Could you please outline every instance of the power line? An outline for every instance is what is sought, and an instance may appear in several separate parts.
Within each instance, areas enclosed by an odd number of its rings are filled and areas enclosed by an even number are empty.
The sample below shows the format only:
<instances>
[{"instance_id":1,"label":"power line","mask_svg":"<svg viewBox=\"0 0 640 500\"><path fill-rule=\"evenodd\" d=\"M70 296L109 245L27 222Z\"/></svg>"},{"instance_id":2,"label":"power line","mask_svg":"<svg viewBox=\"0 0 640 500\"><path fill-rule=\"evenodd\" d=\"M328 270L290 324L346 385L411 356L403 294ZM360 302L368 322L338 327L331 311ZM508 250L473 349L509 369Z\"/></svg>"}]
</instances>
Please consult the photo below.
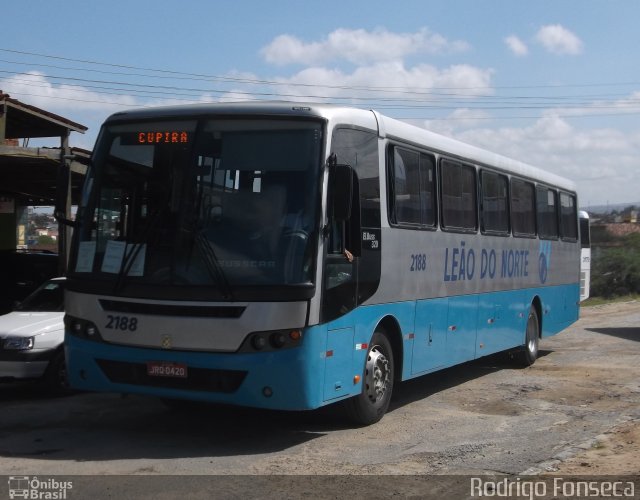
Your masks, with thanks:
<instances>
[{"instance_id":1,"label":"power line","mask_svg":"<svg viewBox=\"0 0 640 500\"><path fill-rule=\"evenodd\" d=\"M91 68L81 68L38 62L35 66L74 72L85 72L118 76L183 81L199 81L215 83L217 87L192 87L181 85L160 85L156 83L134 83L123 80L82 78L77 76L41 75L44 79L58 82L59 87L41 84L33 80L34 74L1 70L0 73L9 75L7 82L14 82L26 87L41 88L52 88L57 91L65 90L102 96L119 96L144 99L164 99L188 103L203 102L207 95L214 95L227 100L254 100L275 99L318 100L322 102L347 102L352 106L390 110L417 110L449 111L461 108L479 111L521 111L560 108L563 117L614 116L635 115L640 99L629 98L622 94L538 96L532 95L504 95L468 94L469 90L579 88L583 87L637 85L633 82L608 84L598 83L575 85L562 85L495 87L435 87L430 90L400 87L374 87L339 85L334 86L227 77L102 62L0 48L0 52L6 52L16 54L97 66L101 68L114 68L120 71ZM219 87L230 83L237 84L282 86L290 88L325 89L348 91L351 95L328 95L321 93L299 93L235 89ZM13 90L13 94L70 101L131 107L146 104L117 102L60 95L45 95ZM468 118L446 117L442 118L430 117L425 119L445 121L526 118L538 118L519 116L500 116ZM0 59L3 63L33 67L33 63ZM589 113L589 111L624 109L619 113Z\"/></svg>"},{"instance_id":2,"label":"power line","mask_svg":"<svg viewBox=\"0 0 640 500\"><path fill-rule=\"evenodd\" d=\"M469 107L475 109L499 110L508 109L526 109L547 108L553 105L569 108L595 108L620 107L620 101L608 102L592 102L576 101L577 97L571 102L554 102L547 98L537 98L544 102L533 102L533 97L529 99L526 105L518 104L516 99L512 97L493 98L490 103L477 103L471 99L458 96L457 100L447 99L437 99L428 100L417 98L361 97L357 96L333 96L306 94L293 94L266 92L249 92L234 90L233 93L251 97L286 97L298 99L325 99L374 102L381 103L387 107L387 103L409 103L403 107L420 108L423 107L445 109L450 109L454 107ZM69 85L79 92L89 92L85 89L96 89L99 93L115 95L130 95L130 93L145 97L169 97L176 100L186 100L181 97L191 97L196 98L207 93L224 95L229 93L229 90L205 88L189 88L173 86L141 84L107 80L99 80L53 75L47 75L46 78L66 82L82 82L82 88L76 84ZM27 86L44 87L33 80L15 78L15 76L32 77L31 73L18 73L0 70L0 73L11 75L14 81ZM627 99L623 102L627 105L640 105L640 99ZM400 104L393 104L395 108L402 107ZM105 90L121 92L104 92ZM104 85L91 85L95 83ZM447 103L445 105L435 103Z\"/></svg>"},{"instance_id":3,"label":"power line","mask_svg":"<svg viewBox=\"0 0 640 500\"><path fill-rule=\"evenodd\" d=\"M541 116L502 116L480 117L427 117L413 116L411 117L396 117L396 119L408 121L413 120L446 121L464 121L479 120L490 121L520 119L537 119ZM101 104L105 104L130 108L137 107L152 107L155 105L136 104L117 102L56 96L19 92L13 92L15 95L47 98L57 100ZM579 118L602 117L610 117L633 116L640 115L640 111L633 111L617 113L600 113L562 114L554 115L560 118ZM413 107L397 108L397 106L383 109L414 109ZM354 106L368 110L371 106L358 105ZM192 103L200 102L206 105L205 101L195 101L188 101ZM232 99L230 100L247 100L246 99ZM379 110L383 108L378 106ZM253 100L259 101L258 98Z\"/></svg>"},{"instance_id":4,"label":"power line","mask_svg":"<svg viewBox=\"0 0 640 500\"><path fill-rule=\"evenodd\" d=\"M343 90L363 90L385 92L396 92L407 91L407 87L392 87L329 85L322 85L302 83L281 82L271 80L240 78L208 74L184 72L179 71L120 64L83 59L78 59L61 56L4 48L0 48L0 51L10 53L57 60L123 69L152 72L162 75L169 75L174 78L183 77L190 79L198 79L215 80L238 83L265 85L291 86L338 89ZM535 85L507 86L475 87L430 87L434 90L466 90L523 89L543 89L605 87L638 86L640 82L599 82L595 83ZM139 76L153 76L157 77L160 75L135 75Z\"/></svg>"}]
</instances>

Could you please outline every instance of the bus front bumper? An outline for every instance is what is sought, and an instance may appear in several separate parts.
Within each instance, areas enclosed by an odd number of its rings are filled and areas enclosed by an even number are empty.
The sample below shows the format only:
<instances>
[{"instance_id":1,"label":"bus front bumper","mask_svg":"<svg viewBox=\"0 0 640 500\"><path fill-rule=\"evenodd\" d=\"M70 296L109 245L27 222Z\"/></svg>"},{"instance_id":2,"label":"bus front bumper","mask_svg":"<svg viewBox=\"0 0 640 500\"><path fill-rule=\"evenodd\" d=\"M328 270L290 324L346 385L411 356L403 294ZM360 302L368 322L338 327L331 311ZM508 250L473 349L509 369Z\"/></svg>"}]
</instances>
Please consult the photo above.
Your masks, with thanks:
<instances>
[{"instance_id":1,"label":"bus front bumper","mask_svg":"<svg viewBox=\"0 0 640 500\"><path fill-rule=\"evenodd\" d=\"M315 350L311 340L298 347L278 351L251 353L205 353L150 349L115 345L91 341L67 335L65 341L68 376L72 387L79 390L144 394L173 399L182 399L271 409L292 410L315 409L323 404L322 387L323 359L319 356L310 356L308 350Z\"/></svg>"}]
</instances>

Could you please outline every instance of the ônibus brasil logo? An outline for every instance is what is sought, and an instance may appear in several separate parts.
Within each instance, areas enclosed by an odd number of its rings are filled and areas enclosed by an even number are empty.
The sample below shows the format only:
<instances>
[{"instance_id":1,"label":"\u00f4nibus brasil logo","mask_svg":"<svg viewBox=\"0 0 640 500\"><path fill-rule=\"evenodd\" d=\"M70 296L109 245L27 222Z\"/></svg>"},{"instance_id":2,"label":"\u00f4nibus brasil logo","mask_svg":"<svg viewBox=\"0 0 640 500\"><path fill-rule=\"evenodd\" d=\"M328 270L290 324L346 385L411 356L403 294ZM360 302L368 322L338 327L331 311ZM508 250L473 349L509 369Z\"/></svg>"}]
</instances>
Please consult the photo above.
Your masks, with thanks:
<instances>
[{"instance_id":1,"label":"\u00f4nibus brasil logo","mask_svg":"<svg viewBox=\"0 0 640 500\"><path fill-rule=\"evenodd\" d=\"M68 498L67 491L72 489L73 486L71 481L62 481L54 478L40 479L36 476L32 477L26 476L10 476L8 480L9 492L9 498L14 499L18 498L44 500L63 500Z\"/></svg>"}]
</instances>

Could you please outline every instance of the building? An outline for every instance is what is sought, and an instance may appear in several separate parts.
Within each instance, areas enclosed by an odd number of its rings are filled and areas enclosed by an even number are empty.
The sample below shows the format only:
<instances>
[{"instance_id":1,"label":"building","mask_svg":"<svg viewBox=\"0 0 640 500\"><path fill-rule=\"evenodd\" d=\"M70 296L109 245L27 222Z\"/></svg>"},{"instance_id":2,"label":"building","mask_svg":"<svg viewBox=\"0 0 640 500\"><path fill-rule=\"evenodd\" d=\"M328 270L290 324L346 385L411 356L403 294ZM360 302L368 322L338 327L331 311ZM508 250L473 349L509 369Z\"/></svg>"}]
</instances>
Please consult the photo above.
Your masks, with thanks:
<instances>
[{"instance_id":1,"label":"building","mask_svg":"<svg viewBox=\"0 0 640 500\"><path fill-rule=\"evenodd\" d=\"M63 200L65 212L70 214L70 206L78 197L90 152L69 146L69 138L72 132L85 133L87 127L45 110L24 103L12 98L0 90L0 249L14 249L26 243L25 224L27 216L27 207L34 205L56 205L58 179L63 169L70 169L71 200ZM31 138L58 138L59 147L29 147L28 143ZM67 231L59 230L58 247L61 254L66 256Z\"/></svg>"}]
</instances>

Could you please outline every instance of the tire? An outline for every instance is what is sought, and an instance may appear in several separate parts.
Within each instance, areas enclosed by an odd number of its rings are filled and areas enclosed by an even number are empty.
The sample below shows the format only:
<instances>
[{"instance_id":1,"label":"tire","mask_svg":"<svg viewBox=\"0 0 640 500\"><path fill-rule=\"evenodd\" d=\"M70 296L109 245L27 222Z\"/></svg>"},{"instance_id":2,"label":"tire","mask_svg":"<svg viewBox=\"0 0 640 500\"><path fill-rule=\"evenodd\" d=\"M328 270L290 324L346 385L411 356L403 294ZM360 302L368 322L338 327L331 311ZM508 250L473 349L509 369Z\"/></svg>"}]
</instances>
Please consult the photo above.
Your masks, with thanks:
<instances>
[{"instance_id":1,"label":"tire","mask_svg":"<svg viewBox=\"0 0 640 500\"><path fill-rule=\"evenodd\" d=\"M360 425L369 425L377 422L382 419L390 404L394 381L394 362L393 353L390 342L383 332L376 331L371 340L366 358L362 382L362 393L345 401L345 409L349 420Z\"/></svg>"},{"instance_id":2,"label":"tire","mask_svg":"<svg viewBox=\"0 0 640 500\"><path fill-rule=\"evenodd\" d=\"M59 349L51 360L44 375L44 384L46 391L54 395L63 395L70 394L71 390L68 379L64 351L65 350Z\"/></svg>"},{"instance_id":3,"label":"tire","mask_svg":"<svg viewBox=\"0 0 640 500\"><path fill-rule=\"evenodd\" d=\"M540 331L538 314L536 308L531 304L527 321L525 335L525 343L517 354L516 359L519 365L523 367L527 367L533 365L538 356L539 341Z\"/></svg>"}]
</instances>

